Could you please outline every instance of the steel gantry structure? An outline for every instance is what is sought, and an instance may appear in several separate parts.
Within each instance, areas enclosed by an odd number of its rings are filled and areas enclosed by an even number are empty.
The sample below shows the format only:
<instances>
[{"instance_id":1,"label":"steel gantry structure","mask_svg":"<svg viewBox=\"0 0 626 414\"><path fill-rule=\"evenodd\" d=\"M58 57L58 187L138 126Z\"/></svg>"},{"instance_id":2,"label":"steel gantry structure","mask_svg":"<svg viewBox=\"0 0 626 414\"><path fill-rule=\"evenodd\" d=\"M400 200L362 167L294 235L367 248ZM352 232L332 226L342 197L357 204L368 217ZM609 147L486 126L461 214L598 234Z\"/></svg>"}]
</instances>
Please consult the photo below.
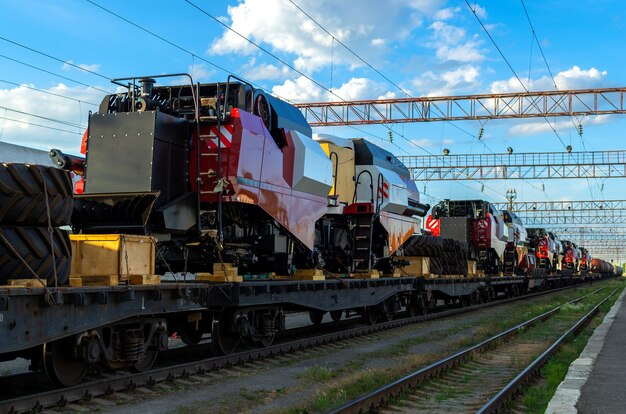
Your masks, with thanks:
<instances>
[{"instance_id":1,"label":"steel gantry structure","mask_svg":"<svg viewBox=\"0 0 626 414\"><path fill-rule=\"evenodd\" d=\"M511 208L527 227L553 227L557 225L564 225L582 228L591 225L626 225L626 200L584 200L582 201L510 201L506 203L492 203L496 208L502 210ZM575 234L576 231L569 231Z\"/></svg>"},{"instance_id":2,"label":"steel gantry structure","mask_svg":"<svg viewBox=\"0 0 626 414\"><path fill-rule=\"evenodd\" d=\"M503 210L508 208L512 203L513 211L517 213L558 211L559 212L589 210L600 210L609 211L626 210L626 200L604 200L598 201L594 200L588 201L516 201L504 203L491 203L498 209Z\"/></svg>"},{"instance_id":3,"label":"steel gantry structure","mask_svg":"<svg viewBox=\"0 0 626 414\"><path fill-rule=\"evenodd\" d=\"M478 154L436 155L402 156L397 157L410 170L413 181L464 180L535 179L588 178L611 178L626 177L626 150L614 150L612 151L563 152Z\"/></svg>"},{"instance_id":4,"label":"steel gantry structure","mask_svg":"<svg viewBox=\"0 0 626 414\"><path fill-rule=\"evenodd\" d=\"M608 225L618 224L622 225L626 225L626 212L622 211L605 212L591 211L580 211L576 212L568 212L567 214L557 213L553 213L531 214L533 213L519 214L518 216L525 225L529 227L550 227L556 225L578 226L583 227L593 224Z\"/></svg>"},{"instance_id":5,"label":"steel gantry structure","mask_svg":"<svg viewBox=\"0 0 626 414\"><path fill-rule=\"evenodd\" d=\"M626 88L600 88L593 89L505 93L434 97L414 97L352 101L303 103L295 105L300 109L311 126L334 126L420 122L517 118L527 118L565 116L576 116L626 113L624 105L624 95Z\"/></svg>"}]
</instances>

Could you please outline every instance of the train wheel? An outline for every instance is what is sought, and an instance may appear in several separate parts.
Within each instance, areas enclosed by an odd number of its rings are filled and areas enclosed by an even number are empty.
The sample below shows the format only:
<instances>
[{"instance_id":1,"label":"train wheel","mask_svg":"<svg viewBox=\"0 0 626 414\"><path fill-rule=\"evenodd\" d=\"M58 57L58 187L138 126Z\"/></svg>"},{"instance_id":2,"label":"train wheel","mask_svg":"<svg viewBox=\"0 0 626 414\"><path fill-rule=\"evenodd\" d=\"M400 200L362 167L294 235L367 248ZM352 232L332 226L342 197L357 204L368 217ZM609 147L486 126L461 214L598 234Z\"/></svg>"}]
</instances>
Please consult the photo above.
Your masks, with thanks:
<instances>
[{"instance_id":1,"label":"train wheel","mask_svg":"<svg viewBox=\"0 0 626 414\"><path fill-rule=\"evenodd\" d=\"M89 363L76 357L73 353L75 346L73 342L73 338L67 338L43 344L43 364L44 370L49 379L56 385L63 387L68 387L79 383L87 373L89 369Z\"/></svg>"},{"instance_id":2,"label":"train wheel","mask_svg":"<svg viewBox=\"0 0 626 414\"><path fill-rule=\"evenodd\" d=\"M459 300L460 306L464 308L464 307L468 307L472 305L471 295L464 295L459 298Z\"/></svg>"},{"instance_id":3,"label":"train wheel","mask_svg":"<svg viewBox=\"0 0 626 414\"><path fill-rule=\"evenodd\" d=\"M393 310L387 303L383 303L383 306L381 310L382 311L381 313L383 317L384 321L388 322L393 320L395 316L395 314Z\"/></svg>"},{"instance_id":4,"label":"train wheel","mask_svg":"<svg viewBox=\"0 0 626 414\"><path fill-rule=\"evenodd\" d=\"M331 319L335 322L336 322L340 321L342 317L343 311L339 310L337 311L331 311L330 313Z\"/></svg>"},{"instance_id":5,"label":"train wheel","mask_svg":"<svg viewBox=\"0 0 626 414\"><path fill-rule=\"evenodd\" d=\"M367 324L373 325L377 323L379 319L380 315L380 313L379 309L375 306L370 306L365 309L363 316Z\"/></svg>"},{"instance_id":6,"label":"train wheel","mask_svg":"<svg viewBox=\"0 0 626 414\"><path fill-rule=\"evenodd\" d=\"M423 301L421 297L422 296L412 295L409 299L407 305L407 309L409 313L410 316L413 317L424 314L424 308Z\"/></svg>"},{"instance_id":7,"label":"train wheel","mask_svg":"<svg viewBox=\"0 0 626 414\"><path fill-rule=\"evenodd\" d=\"M430 310L434 310L436 306L437 302L437 300L431 290L427 290L425 299L425 303L426 307Z\"/></svg>"},{"instance_id":8,"label":"train wheel","mask_svg":"<svg viewBox=\"0 0 626 414\"><path fill-rule=\"evenodd\" d=\"M310 311L309 313L309 317L311 322L316 325L320 325L322 322L325 312L319 311ZM331 316L332 318L332 314L331 312Z\"/></svg>"},{"instance_id":9,"label":"train wheel","mask_svg":"<svg viewBox=\"0 0 626 414\"><path fill-rule=\"evenodd\" d=\"M214 354L223 355L228 355L234 352L234 351L241 341L241 338L238 332L230 332L229 325L230 319L227 314L222 314L220 317L213 320L211 334L211 341L210 348Z\"/></svg>"}]
</instances>

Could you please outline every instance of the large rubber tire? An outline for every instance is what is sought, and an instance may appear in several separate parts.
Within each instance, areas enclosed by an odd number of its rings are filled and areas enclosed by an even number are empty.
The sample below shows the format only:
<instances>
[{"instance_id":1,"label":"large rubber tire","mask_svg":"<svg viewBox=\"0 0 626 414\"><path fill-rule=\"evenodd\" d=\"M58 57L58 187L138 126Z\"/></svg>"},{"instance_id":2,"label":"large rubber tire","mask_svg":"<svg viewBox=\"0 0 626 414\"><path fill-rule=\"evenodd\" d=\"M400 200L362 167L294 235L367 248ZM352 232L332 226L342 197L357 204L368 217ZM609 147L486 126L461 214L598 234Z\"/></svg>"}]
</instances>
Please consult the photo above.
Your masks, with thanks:
<instances>
[{"instance_id":1,"label":"large rubber tire","mask_svg":"<svg viewBox=\"0 0 626 414\"><path fill-rule=\"evenodd\" d=\"M54 270L50 244L50 236L46 227L2 226L0 230L0 284L6 284L8 279L30 279L35 278L18 256L22 257L34 272L42 279L47 281L49 286L54 286ZM58 285L66 285L68 281L71 261L71 246L67 232L59 229L53 229L53 243Z\"/></svg>"},{"instance_id":2,"label":"large rubber tire","mask_svg":"<svg viewBox=\"0 0 626 414\"><path fill-rule=\"evenodd\" d=\"M46 199L46 192L50 211L51 222L53 227L69 225L73 207L72 194L72 182L69 172L52 167L30 164L0 163L0 224L39 226L48 226ZM46 187L44 192L44 182Z\"/></svg>"}]
</instances>

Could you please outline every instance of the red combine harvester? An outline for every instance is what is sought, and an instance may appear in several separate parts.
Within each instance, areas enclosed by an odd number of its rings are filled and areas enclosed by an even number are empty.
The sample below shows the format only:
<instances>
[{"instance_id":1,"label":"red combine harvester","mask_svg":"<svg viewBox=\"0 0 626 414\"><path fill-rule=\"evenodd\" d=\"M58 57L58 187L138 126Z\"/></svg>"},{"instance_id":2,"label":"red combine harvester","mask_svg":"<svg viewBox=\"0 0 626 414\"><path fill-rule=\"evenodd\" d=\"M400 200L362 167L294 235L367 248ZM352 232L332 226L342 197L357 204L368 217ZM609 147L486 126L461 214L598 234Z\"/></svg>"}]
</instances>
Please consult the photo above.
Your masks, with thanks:
<instances>
[{"instance_id":1,"label":"red combine harvester","mask_svg":"<svg viewBox=\"0 0 626 414\"><path fill-rule=\"evenodd\" d=\"M564 270L570 270L575 274L579 272L580 258L581 260L581 253L576 244L573 243L567 240L562 240L563 251L562 268Z\"/></svg>"},{"instance_id":2,"label":"red combine harvester","mask_svg":"<svg viewBox=\"0 0 626 414\"><path fill-rule=\"evenodd\" d=\"M75 232L150 234L158 238L159 271L207 271L212 265L227 262L237 267L239 274L264 274L291 275L298 269L322 269L332 272L369 272L373 269L391 273L397 264L393 255L419 228L416 216L424 216L429 206L420 203L418 191L405 166L392 154L362 139L349 140L332 137L313 139L311 129L298 109L254 88L242 80L231 76L226 83L156 86L154 76L115 80L128 91L106 96L98 112L91 115L83 144L85 160L67 157L58 151L53 154L60 165L84 175L84 180L79 183L72 222Z\"/></svg>"},{"instance_id":3,"label":"red combine harvester","mask_svg":"<svg viewBox=\"0 0 626 414\"><path fill-rule=\"evenodd\" d=\"M488 274L498 274L503 271L504 253L506 246L508 229L500 213L491 203L481 200L444 200L433 207L432 214L428 216L426 223L427 228L440 237L458 240L467 244L469 248L469 260L476 260L478 269L483 270Z\"/></svg>"}]
</instances>

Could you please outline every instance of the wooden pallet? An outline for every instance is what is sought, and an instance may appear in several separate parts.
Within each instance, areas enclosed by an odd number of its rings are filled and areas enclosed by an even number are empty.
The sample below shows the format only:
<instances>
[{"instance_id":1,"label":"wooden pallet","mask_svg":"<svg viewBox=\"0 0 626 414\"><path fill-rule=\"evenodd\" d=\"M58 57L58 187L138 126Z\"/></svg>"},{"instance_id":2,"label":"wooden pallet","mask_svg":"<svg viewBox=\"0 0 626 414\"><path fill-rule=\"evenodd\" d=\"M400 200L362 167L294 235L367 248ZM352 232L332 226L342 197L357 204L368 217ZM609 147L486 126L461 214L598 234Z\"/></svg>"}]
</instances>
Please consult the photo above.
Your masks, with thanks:
<instances>
[{"instance_id":1,"label":"wooden pallet","mask_svg":"<svg viewBox=\"0 0 626 414\"><path fill-rule=\"evenodd\" d=\"M211 282L234 283L238 283L243 282L243 276L235 274L237 272L231 272L226 275L222 272L219 274L213 274L204 272L196 273L195 281Z\"/></svg>"},{"instance_id":2,"label":"wooden pallet","mask_svg":"<svg viewBox=\"0 0 626 414\"><path fill-rule=\"evenodd\" d=\"M380 278L381 274L378 270L371 270L368 274L367 272L359 273L350 273L350 277L358 279L376 279Z\"/></svg>"},{"instance_id":3,"label":"wooden pallet","mask_svg":"<svg viewBox=\"0 0 626 414\"><path fill-rule=\"evenodd\" d=\"M152 274L147 275L130 275L129 281L131 285L157 285L161 283L161 279L160 275Z\"/></svg>"},{"instance_id":4,"label":"wooden pallet","mask_svg":"<svg viewBox=\"0 0 626 414\"><path fill-rule=\"evenodd\" d=\"M322 269L297 269L291 279L298 280L325 280L324 273Z\"/></svg>"},{"instance_id":5,"label":"wooden pallet","mask_svg":"<svg viewBox=\"0 0 626 414\"><path fill-rule=\"evenodd\" d=\"M43 279L10 279L6 282L9 284L1 286L1 288L41 288L47 286L47 281Z\"/></svg>"},{"instance_id":6,"label":"wooden pallet","mask_svg":"<svg viewBox=\"0 0 626 414\"><path fill-rule=\"evenodd\" d=\"M84 275L78 276L70 277L69 282L69 286L72 287L113 286L119 285L119 275Z\"/></svg>"}]
</instances>

